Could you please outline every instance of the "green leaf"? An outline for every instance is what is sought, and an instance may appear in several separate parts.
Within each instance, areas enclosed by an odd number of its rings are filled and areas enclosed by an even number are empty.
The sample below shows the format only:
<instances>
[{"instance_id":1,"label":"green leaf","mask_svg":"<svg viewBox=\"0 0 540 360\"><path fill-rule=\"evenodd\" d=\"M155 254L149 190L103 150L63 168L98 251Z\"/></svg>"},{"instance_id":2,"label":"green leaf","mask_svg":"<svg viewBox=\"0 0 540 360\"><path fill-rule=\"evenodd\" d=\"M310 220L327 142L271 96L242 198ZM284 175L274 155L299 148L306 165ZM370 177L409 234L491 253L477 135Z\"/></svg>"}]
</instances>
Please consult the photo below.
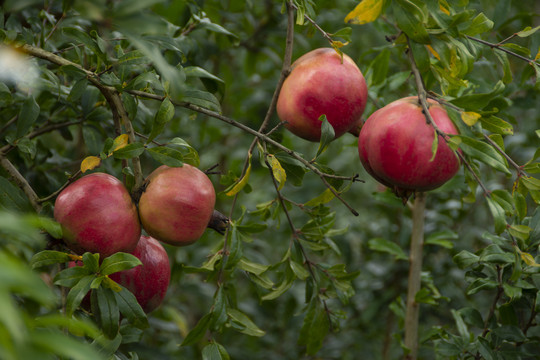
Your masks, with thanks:
<instances>
[{"instance_id":1,"label":"green leaf","mask_svg":"<svg viewBox=\"0 0 540 360\"><path fill-rule=\"evenodd\" d=\"M539 30L540 28L540 26L534 27L536 28L530 28L532 27L528 26L526 28L521 31L520 31L517 33L516 34L520 37L527 37L533 34Z\"/></svg>"},{"instance_id":2,"label":"green leaf","mask_svg":"<svg viewBox=\"0 0 540 360\"><path fill-rule=\"evenodd\" d=\"M157 113L154 118L152 125L152 129L150 134L146 142L148 144L158 136L163 130L165 126L169 121L173 119L175 112L175 108L170 99L166 97L161 103Z\"/></svg>"},{"instance_id":3,"label":"green leaf","mask_svg":"<svg viewBox=\"0 0 540 360\"><path fill-rule=\"evenodd\" d=\"M329 330L329 323L328 316L318 297L315 297L310 303L307 311L304 320L298 339L298 344L301 345L306 346L306 351L308 355L315 355L320 349L322 347L323 341Z\"/></svg>"},{"instance_id":4,"label":"green leaf","mask_svg":"<svg viewBox=\"0 0 540 360\"><path fill-rule=\"evenodd\" d=\"M453 257L453 261L455 262L460 269L464 269L478 262L480 258L479 256L465 250L462 250L457 254Z\"/></svg>"},{"instance_id":5,"label":"green leaf","mask_svg":"<svg viewBox=\"0 0 540 360\"><path fill-rule=\"evenodd\" d=\"M38 253L33 256L30 262L31 268L34 270L38 269L55 264L60 263L65 263L71 260L70 255L66 253L57 251L49 250L45 250Z\"/></svg>"},{"instance_id":6,"label":"green leaf","mask_svg":"<svg viewBox=\"0 0 540 360\"><path fill-rule=\"evenodd\" d=\"M511 235L515 237L525 241L528 240L530 234L532 230L529 226L523 225L511 225L508 229Z\"/></svg>"},{"instance_id":7,"label":"green leaf","mask_svg":"<svg viewBox=\"0 0 540 360\"><path fill-rule=\"evenodd\" d=\"M179 100L210 110L218 112L221 112L221 106L217 98L212 94L208 92L200 90L194 89L186 89L183 93Z\"/></svg>"},{"instance_id":8,"label":"green leaf","mask_svg":"<svg viewBox=\"0 0 540 360\"><path fill-rule=\"evenodd\" d=\"M91 284L97 275L93 274L91 275L87 275L81 278L72 288L69 292L66 299L66 314L69 316L73 315L74 312L88 292L89 292ZM71 269L78 268L75 267Z\"/></svg>"},{"instance_id":9,"label":"green leaf","mask_svg":"<svg viewBox=\"0 0 540 360\"><path fill-rule=\"evenodd\" d=\"M116 300L115 294L110 288L100 287L99 288L92 290L91 300L92 306L92 313L97 320L105 336L110 339L114 339L118 333L119 329L119 311Z\"/></svg>"},{"instance_id":10,"label":"green leaf","mask_svg":"<svg viewBox=\"0 0 540 360\"><path fill-rule=\"evenodd\" d=\"M441 231L433 233L427 236L425 240L425 245L437 245L451 250L454 246L454 241L458 240L459 238L458 234L452 231L446 230L448 231Z\"/></svg>"},{"instance_id":11,"label":"green leaf","mask_svg":"<svg viewBox=\"0 0 540 360\"><path fill-rule=\"evenodd\" d=\"M410 38L415 41L422 44L427 44L431 42L427 31L425 25L426 16L418 6L412 2L407 0L397 0L397 6L394 11L394 15L396 19L398 27Z\"/></svg>"},{"instance_id":12,"label":"green leaf","mask_svg":"<svg viewBox=\"0 0 540 360\"><path fill-rule=\"evenodd\" d=\"M15 186L9 181L5 177L0 176L0 209L4 208L8 210L25 211L32 211L32 208L27 198L24 194L21 189Z\"/></svg>"},{"instance_id":13,"label":"green leaf","mask_svg":"<svg viewBox=\"0 0 540 360\"><path fill-rule=\"evenodd\" d=\"M309 271L302 265L296 262L291 259L289 259L289 264L291 268L298 279L302 280L306 280L310 275Z\"/></svg>"},{"instance_id":14,"label":"green leaf","mask_svg":"<svg viewBox=\"0 0 540 360\"><path fill-rule=\"evenodd\" d=\"M137 301L135 296L126 288L118 284L121 289L119 292L113 291L115 296L117 305L121 314L128 319L129 322L139 329L143 329L148 327L148 320L146 315L140 305Z\"/></svg>"},{"instance_id":15,"label":"green leaf","mask_svg":"<svg viewBox=\"0 0 540 360\"><path fill-rule=\"evenodd\" d=\"M275 288L270 292L261 297L262 302L263 301L272 300L277 298L286 292L292 285L294 281L295 277L294 273L291 271L287 271L285 277L282 281L280 285Z\"/></svg>"},{"instance_id":16,"label":"green leaf","mask_svg":"<svg viewBox=\"0 0 540 360\"><path fill-rule=\"evenodd\" d=\"M469 27L461 32L466 35L472 36L490 31L493 28L494 22L487 18L484 13L480 13L473 19Z\"/></svg>"},{"instance_id":17,"label":"green leaf","mask_svg":"<svg viewBox=\"0 0 540 360\"><path fill-rule=\"evenodd\" d=\"M500 62L503 68L503 76L502 80L504 84L508 84L512 82L513 80L512 70L511 69L507 54L503 52L499 51L495 51L495 54Z\"/></svg>"},{"instance_id":18,"label":"green leaf","mask_svg":"<svg viewBox=\"0 0 540 360\"><path fill-rule=\"evenodd\" d=\"M249 317L240 311L236 309L231 308L227 310L227 314L232 322L235 329L240 332L250 336L260 337L265 335L265 332L258 327Z\"/></svg>"},{"instance_id":19,"label":"green leaf","mask_svg":"<svg viewBox=\"0 0 540 360\"><path fill-rule=\"evenodd\" d=\"M311 206L313 207L328 203L330 201L335 197L334 193L328 188L320 194L314 198L305 203L304 206Z\"/></svg>"},{"instance_id":20,"label":"green leaf","mask_svg":"<svg viewBox=\"0 0 540 360\"><path fill-rule=\"evenodd\" d=\"M68 100L75 102L79 100L86 89L89 83L88 79L86 78L81 78L74 83L68 96Z\"/></svg>"},{"instance_id":21,"label":"green leaf","mask_svg":"<svg viewBox=\"0 0 540 360\"><path fill-rule=\"evenodd\" d=\"M457 135L452 137L452 141L455 141L459 143L459 147L468 155L506 174L511 175L511 173L503 156L492 146L486 143L466 136Z\"/></svg>"},{"instance_id":22,"label":"green leaf","mask_svg":"<svg viewBox=\"0 0 540 360\"><path fill-rule=\"evenodd\" d=\"M522 330L517 326L507 325L502 326L491 329L491 332L496 336L502 339L513 342L522 342L527 340L527 338L524 334Z\"/></svg>"},{"instance_id":23,"label":"green leaf","mask_svg":"<svg viewBox=\"0 0 540 360\"><path fill-rule=\"evenodd\" d=\"M229 360L230 358L225 348L221 345L215 342L212 342L204 347L201 352L203 360Z\"/></svg>"},{"instance_id":24,"label":"green leaf","mask_svg":"<svg viewBox=\"0 0 540 360\"><path fill-rule=\"evenodd\" d=\"M330 143L335 137L335 132L332 126L327 119L326 115L322 114L318 120L322 122L321 127L321 136L319 146L315 158L316 158L325 151L328 147Z\"/></svg>"},{"instance_id":25,"label":"green leaf","mask_svg":"<svg viewBox=\"0 0 540 360\"><path fill-rule=\"evenodd\" d=\"M467 287L466 294L469 295L473 295L483 290L490 290L496 288L499 284L495 281L487 279L476 279Z\"/></svg>"},{"instance_id":26,"label":"green leaf","mask_svg":"<svg viewBox=\"0 0 540 360\"><path fill-rule=\"evenodd\" d=\"M482 117L479 119L484 129L496 134L505 135L513 135L514 132L513 127L511 124L495 116L491 115L492 116Z\"/></svg>"},{"instance_id":27,"label":"green leaf","mask_svg":"<svg viewBox=\"0 0 540 360\"><path fill-rule=\"evenodd\" d=\"M83 44L96 55L103 56L102 52L95 40L87 33L77 28L73 27L63 27L62 30L63 34L78 41Z\"/></svg>"},{"instance_id":28,"label":"green leaf","mask_svg":"<svg viewBox=\"0 0 540 360\"><path fill-rule=\"evenodd\" d=\"M75 338L67 336L64 333L53 331L49 329L40 329L32 332L32 346L42 350L42 354L57 354L61 358L77 360L94 360L103 358L94 346L75 339Z\"/></svg>"},{"instance_id":29,"label":"green leaf","mask_svg":"<svg viewBox=\"0 0 540 360\"><path fill-rule=\"evenodd\" d=\"M142 262L135 256L131 254L120 252L118 252L104 259L101 265L100 270L101 275L109 275L116 272L129 269L142 264Z\"/></svg>"},{"instance_id":30,"label":"green leaf","mask_svg":"<svg viewBox=\"0 0 540 360\"><path fill-rule=\"evenodd\" d=\"M40 107L37 103L33 95L29 95L21 106L20 111L18 116L17 125L16 137L20 138L27 134L32 127L36 121L39 115L40 111Z\"/></svg>"},{"instance_id":31,"label":"green leaf","mask_svg":"<svg viewBox=\"0 0 540 360\"><path fill-rule=\"evenodd\" d=\"M54 284L57 285L67 287L72 287L79 283L80 280L85 277L93 274L86 267L80 266L72 266L74 267L69 267L56 274L54 278Z\"/></svg>"},{"instance_id":32,"label":"green leaf","mask_svg":"<svg viewBox=\"0 0 540 360\"><path fill-rule=\"evenodd\" d=\"M225 191L226 195L229 196L233 196L235 195L243 189L247 184L248 183L251 172L251 159L252 155L250 153L248 160L248 166L245 173L242 178L237 181L237 182L227 189Z\"/></svg>"},{"instance_id":33,"label":"green leaf","mask_svg":"<svg viewBox=\"0 0 540 360\"><path fill-rule=\"evenodd\" d=\"M99 260L100 256L99 253L93 253L87 252L83 254L82 259L83 263L83 267L87 269L89 273L97 273L99 270Z\"/></svg>"},{"instance_id":34,"label":"green leaf","mask_svg":"<svg viewBox=\"0 0 540 360\"><path fill-rule=\"evenodd\" d=\"M477 111L487 106L496 96L501 94L505 88L504 82L500 81L493 86L493 90L491 92L487 93L467 94L453 100L450 102L461 108L468 109L472 109Z\"/></svg>"},{"instance_id":35,"label":"green leaf","mask_svg":"<svg viewBox=\"0 0 540 360\"><path fill-rule=\"evenodd\" d=\"M183 154L179 151L175 149L167 147L163 147L155 147L147 149L149 154L157 161L165 165L172 167L179 167L183 166Z\"/></svg>"},{"instance_id":36,"label":"green leaf","mask_svg":"<svg viewBox=\"0 0 540 360\"><path fill-rule=\"evenodd\" d=\"M241 258L237 265L238 269L252 273L256 275L260 275L267 271L270 267L270 265L264 265L253 262L244 257L245 258Z\"/></svg>"},{"instance_id":37,"label":"green leaf","mask_svg":"<svg viewBox=\"0 0 540 360\"><path fill-rule=\"evenodd\" d=\"M135 142L130 144L129 144L113 152L113 156L117 159L129 159L140 156L144 151L145 149L144 145L140 142Z\"/></svg>"},{"instance_id":38,"label":"green leaf","mask_svg":"<svg viewBox=\"0 0 540 360\"><path fill-rule=\"evenodd\" d=\"M202 317L197 324L188 334L182 342L181 346L187 346L195 344L203 338L209 328L211 320L211 312Z\"/></svg>"},{"instance_id":39,"label":"green leaf","mask_svg":"<svg viewBox=\"0 0 540 360\"><path fill-rule=\"evenodd\" d=\"M368 241L368 245L371 250L379 251L388 253L394 256L396 260L408 260L408 257L402 249L395 243L391 241L387 240L383 238L375 238Z\"/></svg>"}]
</instances>

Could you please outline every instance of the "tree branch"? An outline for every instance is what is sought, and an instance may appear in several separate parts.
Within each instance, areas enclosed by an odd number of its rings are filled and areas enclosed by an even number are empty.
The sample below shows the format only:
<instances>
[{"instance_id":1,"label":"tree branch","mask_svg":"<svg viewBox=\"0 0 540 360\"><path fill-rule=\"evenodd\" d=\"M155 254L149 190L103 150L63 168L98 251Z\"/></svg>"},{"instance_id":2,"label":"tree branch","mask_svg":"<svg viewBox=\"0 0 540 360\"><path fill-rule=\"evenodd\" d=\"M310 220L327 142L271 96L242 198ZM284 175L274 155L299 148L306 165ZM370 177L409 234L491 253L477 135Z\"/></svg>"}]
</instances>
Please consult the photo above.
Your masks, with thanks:
<instances>
[{"instance_id":1,"label":"tree branch","mask_svg":"<svg viewBox=\"0 0 540 360\"><path fill-rule=\"evenodd\" d=\"M30 55L53 63L59 66L73 66L83 72L91 84L100 90L111 108L114 117L120 120L122 124L125 128L129 137L130 142L136 142L135 133L122 101L120 94L114 87L104 85L95 73L86 69L80 65L70 61L48 51L26 44L17 48L21 51ZM139 158L135 156L132 160L135 179L135 184L134 189L139 188L143 182L142 170Z\"/></svg>"},{"instance_id":2,"label":"tree branch","mask_svg":"<svg viewBox=\"0 0 540 360\"><path fill-rule=\"evenodd\" d=\"M407 300L405 322L405 335L404 344L411 352L407 354L406 359L414 360L417 358L418 348L419 304L415 299L416 295L421 288L421 279L422 261L424 237L424 216L426 199L425 193L418 191L415 195L415 200L412 214L413 220L409 259L409 270Z\"/></svg>"},{"instance_id":3,"label":"tree branch","mask_svg":"<svg viewBox=\"0 0 540 360\"><path fill-rule=\"evenodd\" d=\"M20 189L25 193L29 200L31 205L38 214L42 208L39 202L39 198L33 189L25 178L21 174L13 164L6 158L2 152L0 152L0 164L12 178Z\"/></svg>"},{"instance_id":4,"label":"tree branch","mask_svg":"<svg viewBox=\"0 0 540 360\"><path fill-rule=\"evenodd\" d=\"M205 109L193 104L184 102L174 101L170 100L174 105L183 107L208 116L222 121L238 128L279 149L283 151L303 164L307 168L320 177L323 182L338 199L348 208L350 212L357 216L359 215L357 211L352 208L328 182L325 178L331 178L335 175L326 174L292 150L269 137L239 122L213 111ZM133 90L127 92L137 96L160 101L163 101L164 96ZM347 180L361 181L355 176L347 177L343 178Z\"/></svg>"},{"instance_id":5,"label":"tree branch","mask_svg":"<svg viewBox=\"0 0 540 360\"><path fill-rule=\"evenodd\" d=\"M535 64L540 65L540 63L539 63L533 59L530 59L516 53L501 46L503 42L497 44L496 44L480 39L467 35L466 37L471 40L482 44L506 53L512 56L522 60L530 64L534 63ZM509 39L507 39L502 42L507 40Z\"/></svg>"}]
</instances>

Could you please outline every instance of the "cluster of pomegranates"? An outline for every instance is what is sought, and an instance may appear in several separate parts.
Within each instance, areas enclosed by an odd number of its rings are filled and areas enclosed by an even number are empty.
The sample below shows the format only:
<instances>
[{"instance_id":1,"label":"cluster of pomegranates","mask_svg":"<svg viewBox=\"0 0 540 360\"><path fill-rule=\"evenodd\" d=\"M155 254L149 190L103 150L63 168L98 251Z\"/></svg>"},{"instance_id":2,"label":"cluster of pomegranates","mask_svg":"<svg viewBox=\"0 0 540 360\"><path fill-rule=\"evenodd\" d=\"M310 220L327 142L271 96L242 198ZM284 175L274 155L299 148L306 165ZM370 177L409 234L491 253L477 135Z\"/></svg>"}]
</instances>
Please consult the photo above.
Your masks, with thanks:
<instances>
[{"instance_id":1,"label":"cluster of pomegranates","mask_svg":"<svg viewBox=\"0 0 540 360\"><path fill-rule=\"evenodd\" d=\"M336 138L348 132L358 136L358 149L361 162L367 172L382 184L392 189L397 195L405 197L416 191L425 191L437 188L453 177L459 169L459 158L432 125L428 122L417 97L408 97L397 100L376 111L362 124L361 117L364 111L368 96L365 79L353 60L344 53L342 57L330 47L314 50L302 56L292 64L291 71L283 84L277 104L277 112L285 127L296 135L310 141L320 141L322 123L319 119L324 114L333 128ZM428 105L430 113L439 130L444 134L453 135L458 133L456 128L441 105L430 99ZM432 145L439 136L436 149Z\"/></svg>"},{"instance_id":2,"label":"cluster of pomegranates","mask_svg":"<svg viewBox=\"0 0 540 360\"><path fill-rule=\"evenodd\" d=\"M181 167L170 167L163 165L152 172L146 179L145 190L141 196L137 207L123 183L113 176L105 173L93 173L76 180L60 193L55 202L54 217L62 225L64 241L71 250L78 254L86 252L99 253L102 259L118 252L131 253L139 259L143 265L113 274L109 276L132 292L145 312L149 312L160 306L169 285L170 275L170 265L166 251L160 242L178 246L191 244L201 237L212 217L215 201L215 193L212 183L205 173L186 163ZM143 228L149 236L142 235Z\"/></svg>"}]
</instances>

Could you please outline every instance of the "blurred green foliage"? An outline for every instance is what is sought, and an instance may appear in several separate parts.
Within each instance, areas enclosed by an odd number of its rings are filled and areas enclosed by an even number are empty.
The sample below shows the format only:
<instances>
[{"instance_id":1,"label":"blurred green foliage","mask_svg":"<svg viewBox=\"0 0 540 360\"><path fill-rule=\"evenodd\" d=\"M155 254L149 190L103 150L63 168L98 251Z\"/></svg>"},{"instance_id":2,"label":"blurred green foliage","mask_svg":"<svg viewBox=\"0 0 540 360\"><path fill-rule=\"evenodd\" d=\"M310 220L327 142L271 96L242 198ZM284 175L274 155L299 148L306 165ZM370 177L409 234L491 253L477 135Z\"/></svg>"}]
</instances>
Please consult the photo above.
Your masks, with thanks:
<instances>
[{"instance_id":1,"label":"blurred green foliage","mask_svg":"<svg viewBox=\"0 0 540 360\"><path fill-rule=\"evenodd\" d=\"M43 201L40 216L33 214L32 203L4 167L0 167L0 357L8 359L48 358L203 359L392 359L404 356L402 345L411 222L411 209L369 177L358 160L356 138L348 133L334 141L319 156L318 145L300 139L280 128L270 137L308 160L316 158L315 166L323 172L348 176L358 175L365 183L329 179L360 216L355 216L331 195L318 176L273 144L255 148L249 180L239 193L237 203L224 193L241 177L253 136L230 124L189 108L188 103L257 130L265 117L282 68L287 23L286 8L282 1L190 0L61 1L5 1L0 10L0 38L6 46L32 45L31 57L24 58L24 78L13 78L17 72L0 72L0 156L9 160ZM535 359L540 351L538 246L540 242L540 184L532 175L538 173L540 65L533 62L540 45L538 26L540 9L536 1L385 1L380 18L363 26L343 23L358 1L296 1L293 60L312 49L329 45L325 38L302 14L307 15L336 40L351 43L340 49L354 59L366 77L370 98L364 117L398 98L417 94L406 51L405 33L427 89L444 98L463 138L453 139L491 194L486 196L465 166L453 180L428 194L422 287L416 298L420 305L420 359ZM121 323L76 307L100 271L89 253L83 260L86 268L75 280L63 281L64 255L39 252L46 248L58 250L58 225L51 220L55 192L79 170L81 162L90 155L102 158L100 170L134 184L134 167L123 160L139 155L144 176L163 163L175 166L185 162L218 172L210 175L218 195L216 209L231 215L231 226L225 237L210 230L193 246L182 248L167 246L172 268L171 284L163 305L145 319L140 313L126 314ZM123 131L97 83L117 91L137 134L137 141L117 150L114 144ZM268 151L286 171L287 179L281 191L288 214L281 207L263 152ZM531 60L527 62L470 38L482 39ZM482 116L474 125L462 122L462 111L476 112ZM45 266L30 270L33 254L53 260ZM117 303L109 287L99 286L101 301ZM494 142L528 174L521 173L493 146ZM277 116L272 116L270 129L278 124ZM71 63L59 64L53 54Z\"/></svg>"}]
</instances>

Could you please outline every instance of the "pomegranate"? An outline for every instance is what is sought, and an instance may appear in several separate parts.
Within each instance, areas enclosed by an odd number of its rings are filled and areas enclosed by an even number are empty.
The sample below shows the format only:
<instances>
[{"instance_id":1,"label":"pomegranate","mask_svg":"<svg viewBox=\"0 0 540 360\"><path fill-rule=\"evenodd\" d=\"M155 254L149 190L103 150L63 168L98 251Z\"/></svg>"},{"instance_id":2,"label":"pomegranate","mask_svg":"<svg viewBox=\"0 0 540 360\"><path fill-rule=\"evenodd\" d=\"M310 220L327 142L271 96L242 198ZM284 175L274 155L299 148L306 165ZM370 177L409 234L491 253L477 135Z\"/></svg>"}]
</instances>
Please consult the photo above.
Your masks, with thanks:
<instances>
[{"instance_id":1,"label":"pomegranate","mask_svg":"<svg viewBox=\"0 0 540 360\"><path fill-rule=\"evenodd\" d=\"M169 167L165 165L158 168L148 176L146 189L140 197L139 206L139 213L142 224L147 233L153 237L168 244L179 246L192 244L202 236L212 216L215 203L215 193L212 183L205 173L190 165L185 164L181 167Z\"/></svg>"},{"instance_id":2,"label":"pomegranate","mask_svg":"<svg viewBox=\"0 0 540 360\"><path fill-rule=\"evenodd\" d=\"M342 135L358 124L366 105L367 97L367 88L365 80L360 70L351 58L344 53L342 58L333 48L320 48L307 53L299 58L293 63L291 72L283 84L277 103L277 113L280 119L286 122L285 127L296 135L310 141L320 141L322 123L318 120L321 115L325 115L334 130L336 138Z\"/></svg>"},{"instance_id":3,"label":"pomegranate","mask_svg":"<svg viewBox=\"0 0 540 360\"><path fill-rule=\"evenodd\" d=\"M393 189L398 193L432 190L442 185L453 177L459 169L460 163L458 157L439 134L435 156L433 157L432 145L435 138L435 128L427 122L417 97L408 97L393 102L373 113L366 121L360 131L358 146L360 159L366 171L381 183ZM437 127L443 132L450 135L459 133L444 109L440 104L432 100L428 100L429 111Z\"/></svg>"},{"instance_id":4,"label":"pomegranate","mask_svg":"<svg viewBox=\"0 0 540 360\"><path fill-rule=\"evenodd\" d=\"M85 252L99 253L102 259L117 252L131 252L136 246L141 233L141 228L136 207L127 190L121 182L113 176L105 173L94 173L82 177L71 184L60 193L55 202L54 217L62 226L64 240L67 246L79 255Z\"/></svg>"}]
</instances>

